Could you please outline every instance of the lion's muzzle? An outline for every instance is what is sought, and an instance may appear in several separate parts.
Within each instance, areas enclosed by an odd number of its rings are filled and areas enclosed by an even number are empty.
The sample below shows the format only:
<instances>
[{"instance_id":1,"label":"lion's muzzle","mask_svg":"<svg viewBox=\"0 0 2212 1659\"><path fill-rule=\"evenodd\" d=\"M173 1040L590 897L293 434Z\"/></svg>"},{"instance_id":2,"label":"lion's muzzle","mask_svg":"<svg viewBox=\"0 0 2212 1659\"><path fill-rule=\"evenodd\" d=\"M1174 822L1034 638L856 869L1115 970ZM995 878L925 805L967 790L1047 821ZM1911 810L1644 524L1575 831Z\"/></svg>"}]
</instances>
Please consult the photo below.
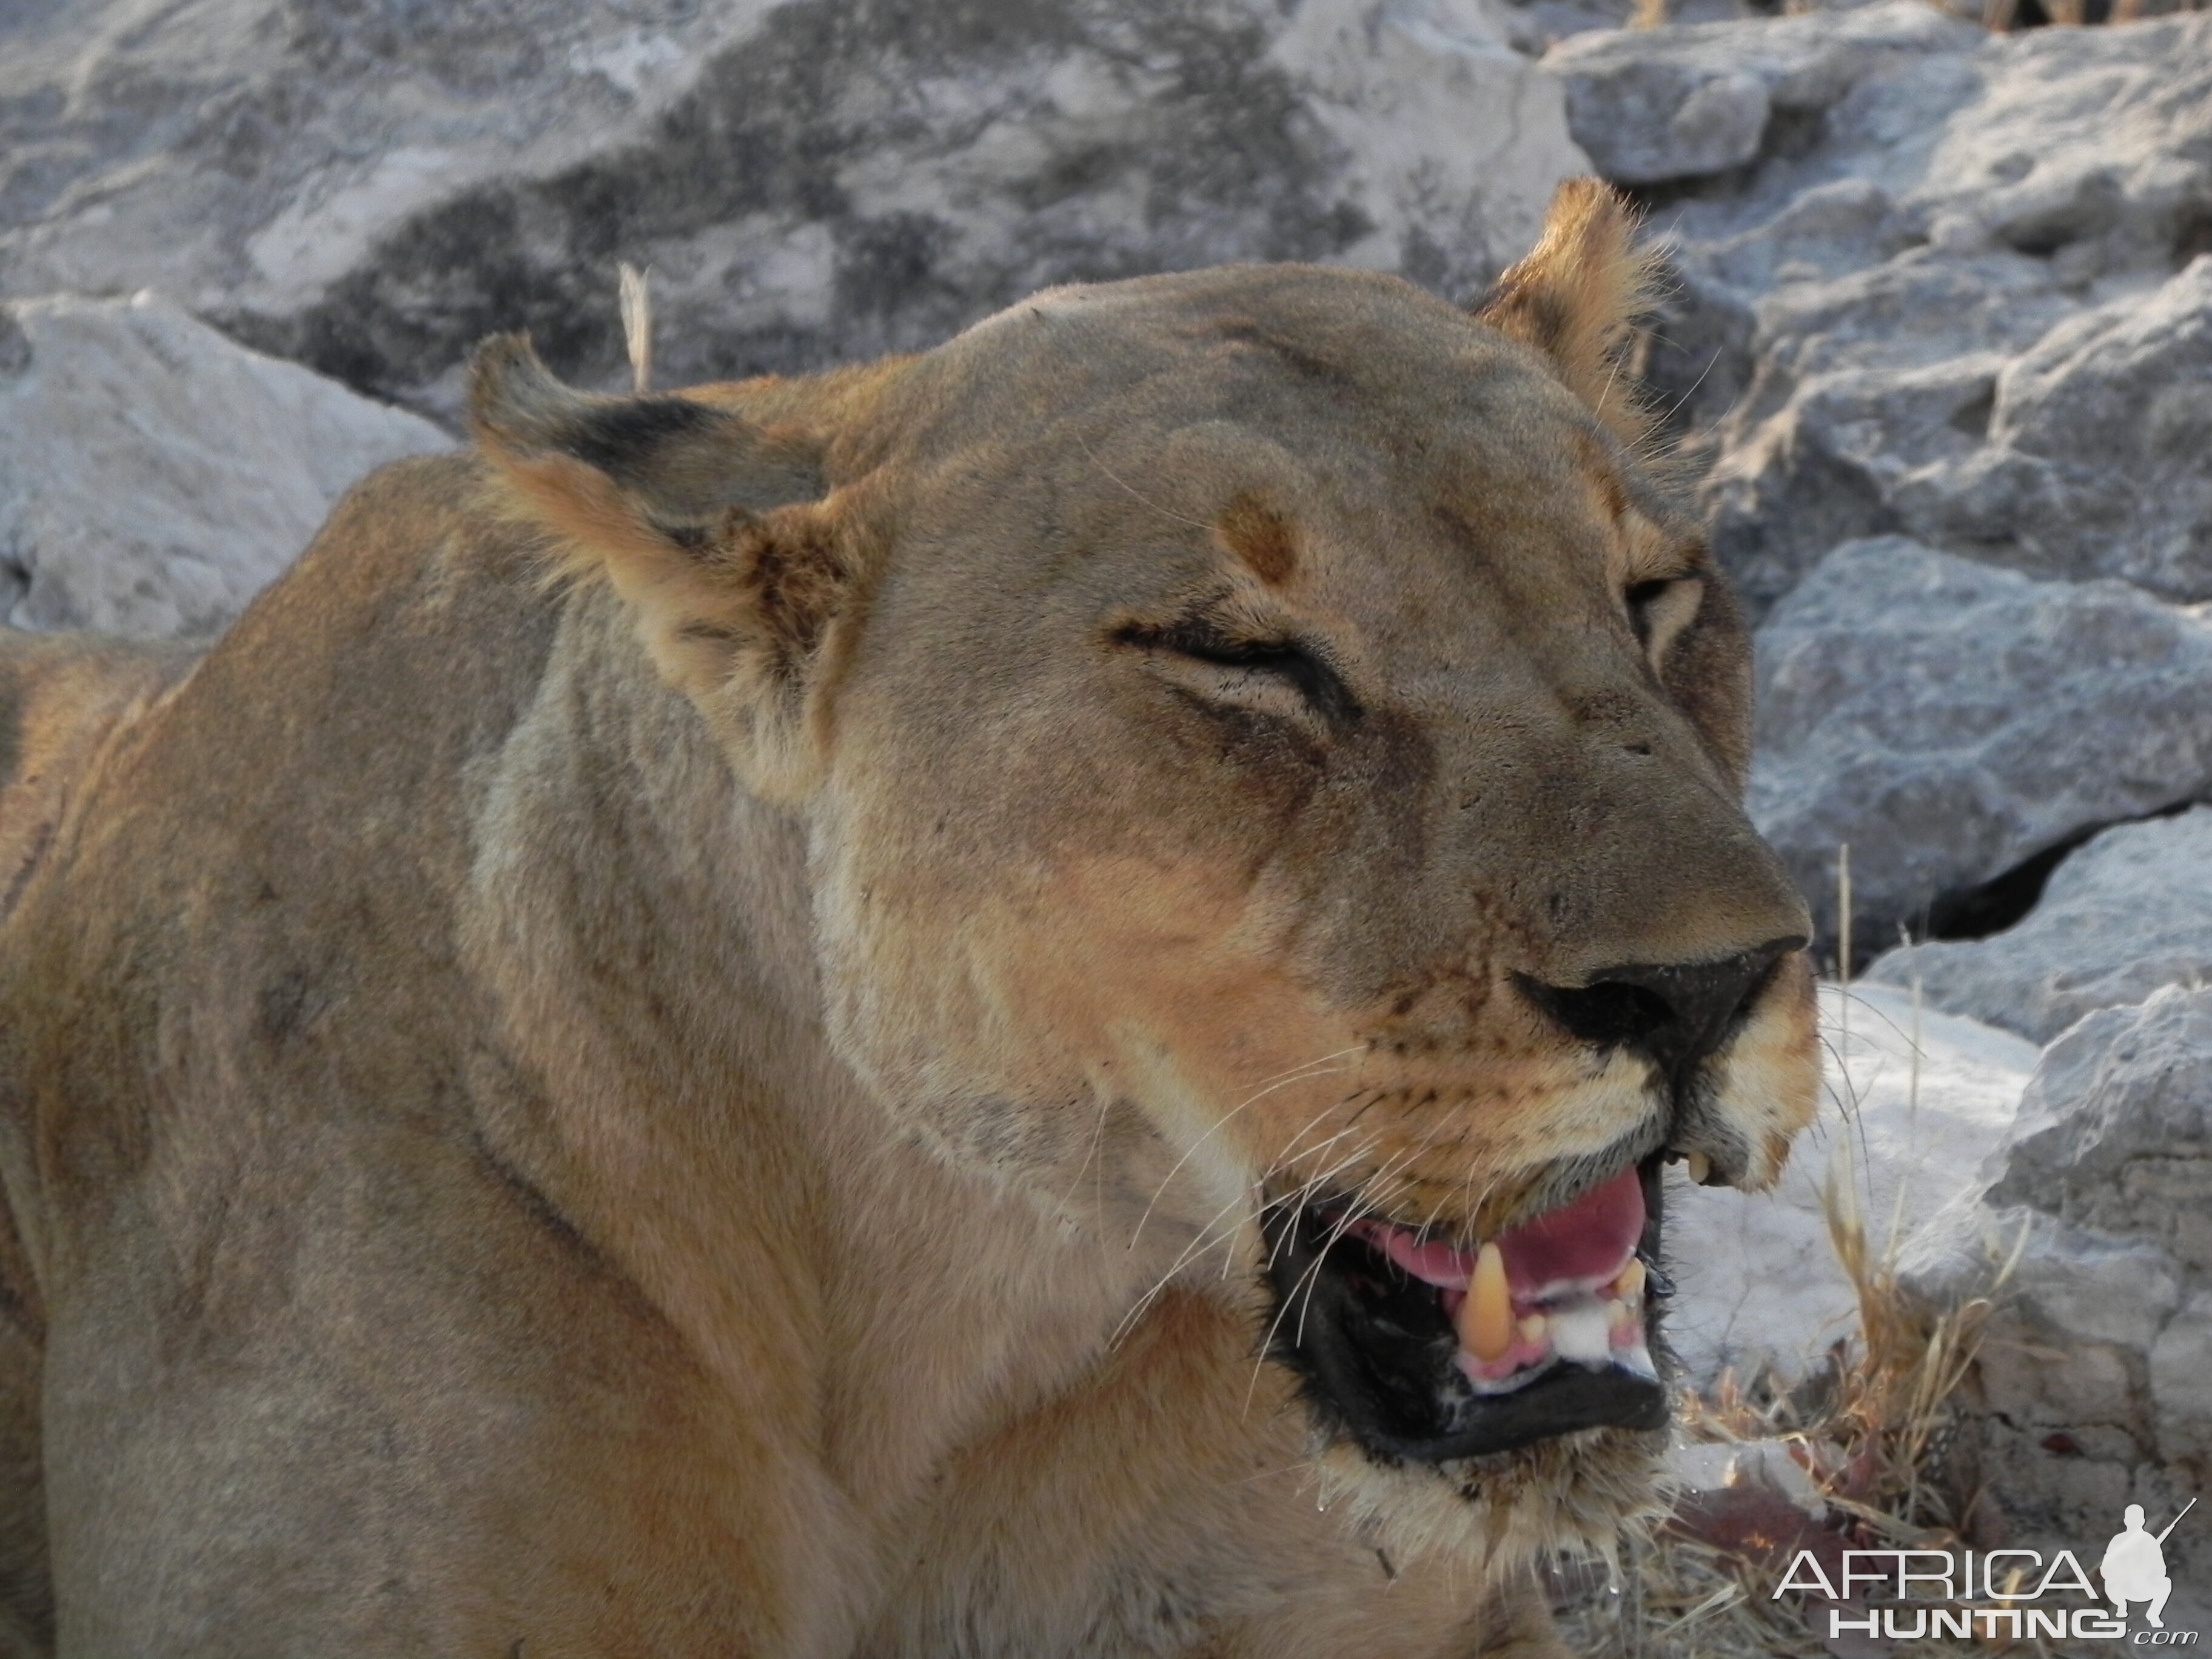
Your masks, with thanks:
<instances>
[{"instance_id":1,"label":"lion's muzzle","mask_svg":"<svg viewBox=\"0 0 2212 1659\"><path fill-rule=\"evenodd\" d=\"M1762 1007L1793 1001L1778 978L1803 940L1790 937L1708 962L1610 967L1571 987L1515 975L1516 992L1562 1033L1598 1056L1629 1056L1649 1077L1646 1114L1609 1157L1557 1164L1528 1184L1528 1207L1479 1240L1393 1224L1353 1196L1285 1198L1265 1214L1269 1272L1278 1304L1273 1352L1302 1376L1324 1424L1383 1457L1431 1462L1514 1450L1553 1436L1589 1428L1656 1429L1667 1421L1669 1401L1655 1351L1660 1304L1671 1288L1659 1268L1662 1163L1682 1157L1698 1181L1735 1182L1750 1173L1759 1143L1715 1098L1721 1075L1735 1067Z\"/></svg>"}]
</instances>

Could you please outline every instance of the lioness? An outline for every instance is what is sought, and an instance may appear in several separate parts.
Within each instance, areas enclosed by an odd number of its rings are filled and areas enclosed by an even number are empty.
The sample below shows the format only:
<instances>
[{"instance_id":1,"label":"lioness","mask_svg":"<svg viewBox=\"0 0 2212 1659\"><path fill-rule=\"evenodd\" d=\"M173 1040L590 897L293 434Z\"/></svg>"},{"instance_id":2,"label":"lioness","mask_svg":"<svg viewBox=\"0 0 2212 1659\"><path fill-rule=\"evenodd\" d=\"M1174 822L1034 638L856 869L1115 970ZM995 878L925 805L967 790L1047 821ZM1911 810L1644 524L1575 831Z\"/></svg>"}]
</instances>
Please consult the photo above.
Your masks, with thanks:
<instances>
[{"instance_id":1,"label":"lioness","mask_svg":"<svg viewBox=\"0 0 2212 1659\"><path fill-rule=\"evenodd\" d=\"M1549 1548L1601 1546L1644 1504L1668 1413L1656 1261L1662 1161L1746 1187L1770 1182L1811 1109L1815 1075L1802 908L1736 805L1747 747L1747 641L1697 534L1638 468L1613 360L1638 275L1620 204L1580 183L1479 318L1384 276L1303 266L1231 268L1048 292L923 355L821 375L614 399L567 390L514 338L485 347L473 369L474 453L389 467L349 495L303 558L202 660L52 641L13 649L0 959L0 1584L15 1651L111 1655L1316 1656L1560 1653L1528 1566Z\"/></svg>"}]
</instances>

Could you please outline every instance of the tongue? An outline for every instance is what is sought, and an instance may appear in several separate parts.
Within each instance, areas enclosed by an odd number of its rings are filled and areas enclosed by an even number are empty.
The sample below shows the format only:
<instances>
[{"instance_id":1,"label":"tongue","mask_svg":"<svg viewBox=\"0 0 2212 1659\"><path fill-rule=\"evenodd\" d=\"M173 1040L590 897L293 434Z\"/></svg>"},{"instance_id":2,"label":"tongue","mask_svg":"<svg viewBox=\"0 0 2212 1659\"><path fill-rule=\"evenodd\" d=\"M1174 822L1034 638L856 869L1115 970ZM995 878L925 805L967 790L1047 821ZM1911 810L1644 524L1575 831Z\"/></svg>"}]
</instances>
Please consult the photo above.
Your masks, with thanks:
<instances>
[{"instance_id":1,"label":"tongue","mask_svg":"<svg viewBox=\"0 0 2212 1659\"><path fill-rule=\"evenodd\" d=\"M1632 1168L1587 1192L1570 1204L1540 1215L1498 1237L1511 1288L1517 1296L1533 1293L1561 1281L1609 1278L1628 1261L1644 1226L1645 1212L1639 1177Z\"/></svg>"},{"instance_id":2,"label":"tongue","mask_svg":"<svg viewBox=\"0 0 2212 1659\"><path fill-rule=\"evenodd\" d=\"M1516 1300L1565 1282L1608 1279L1626 1263L1644 1229L1645 1214L1639 1177L1632 1169L1588 1191L1572 1202L1538 1216L1496 1237L1505 1261L1509 1284ZM1437 1242L1416 1243L1412 1232L1364 1222L1354 1230L1381 1247L1408 1274L1439 1286L1464 1290L1475 1261L1472 1254Z\"/></svg>"}]
</instances>

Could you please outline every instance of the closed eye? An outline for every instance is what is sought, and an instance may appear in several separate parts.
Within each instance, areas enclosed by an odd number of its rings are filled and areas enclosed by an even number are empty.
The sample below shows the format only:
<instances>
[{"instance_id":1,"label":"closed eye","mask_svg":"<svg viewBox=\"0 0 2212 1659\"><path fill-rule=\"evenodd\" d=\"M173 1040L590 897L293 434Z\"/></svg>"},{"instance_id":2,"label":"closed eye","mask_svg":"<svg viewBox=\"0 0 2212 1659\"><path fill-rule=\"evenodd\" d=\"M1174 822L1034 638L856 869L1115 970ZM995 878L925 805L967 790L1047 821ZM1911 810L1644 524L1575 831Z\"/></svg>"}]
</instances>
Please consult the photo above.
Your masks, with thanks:
<instances>
[{"instance_id":1,"label":"closed eye","mask_svg":"<svg viewBox=\"0 0 2212 1659\"><path fill-rule=\"evenodd\" d=\"M1632 630L1656 670L1662 665L1674 642L1696 615L1702 603L1704 582L1694 576L1650 579L1628 585L1623 593L1623 601Z\"/></svg>"},{"instance_id":2,"label":"closed eye","mask_svg":"<svg viewBox=\"0 0 2212 1659\"><path fill-rule=\"evenodd\" d=\"M1204 689L1225 701L1244 705L1253 700L1244 693L1257 690L1264 696L1267 685L1294 690L1308 708L1334 721L1357 720L1362 710L1341 678L1312 647L1295 639L1245 637L1226 634L1203 622L1186 620L1162 627L1130 626L1115 635L1120 641L1161 656L1223 672L1203 681Z\"/></svg>"}]
</instances>

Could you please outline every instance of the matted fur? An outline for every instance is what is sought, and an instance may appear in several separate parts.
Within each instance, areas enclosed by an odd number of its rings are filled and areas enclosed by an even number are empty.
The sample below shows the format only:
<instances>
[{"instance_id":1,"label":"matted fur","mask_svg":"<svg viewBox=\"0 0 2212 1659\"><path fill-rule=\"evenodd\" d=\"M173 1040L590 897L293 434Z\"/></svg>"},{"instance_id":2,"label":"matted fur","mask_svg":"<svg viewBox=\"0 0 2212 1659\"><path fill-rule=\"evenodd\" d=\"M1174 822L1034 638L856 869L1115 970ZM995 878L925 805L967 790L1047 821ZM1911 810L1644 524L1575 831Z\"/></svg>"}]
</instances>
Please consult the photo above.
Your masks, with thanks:
<instances>
[{"instance_id":1,"label":"matted fur","mask_svg":"<svg viewBox=\"0 0 2212 1659\"><path fill-rule=\"evenodd\" d=\"M1746 639L1696 532L1639 472L1598 372L1636 283L1617 205L1577 188L1483 324L1388 277L1304 267L1243 267L1043 294L928 354L818 377L608 399L563 388L514 340L477 361L474 453L400 464L353 491L302 559L203 661L82 642L0 647L10 731L0 817L11 906L0 929L0 1468L44 1472L0 1491L0 1652L841 1655L1558 1656L1527 1566L1549 1548L1602 1548L1648 1498L1658 1436L1594 1429L1457 1467L1394 1467L1333 1438L1265 1345L1257 1205L1299 1187L1472 1240L1671 1145L1749 1186L1770 1180L1811 1106L1814 1044L1803 962L1786 960L1681 1111L1640 1060L1577 1042L1516 986L1578 986L1610 964L1713 961L1802 932L1802 909L1737 807L1747 739Z\"/></svg>"}]
</instances>

